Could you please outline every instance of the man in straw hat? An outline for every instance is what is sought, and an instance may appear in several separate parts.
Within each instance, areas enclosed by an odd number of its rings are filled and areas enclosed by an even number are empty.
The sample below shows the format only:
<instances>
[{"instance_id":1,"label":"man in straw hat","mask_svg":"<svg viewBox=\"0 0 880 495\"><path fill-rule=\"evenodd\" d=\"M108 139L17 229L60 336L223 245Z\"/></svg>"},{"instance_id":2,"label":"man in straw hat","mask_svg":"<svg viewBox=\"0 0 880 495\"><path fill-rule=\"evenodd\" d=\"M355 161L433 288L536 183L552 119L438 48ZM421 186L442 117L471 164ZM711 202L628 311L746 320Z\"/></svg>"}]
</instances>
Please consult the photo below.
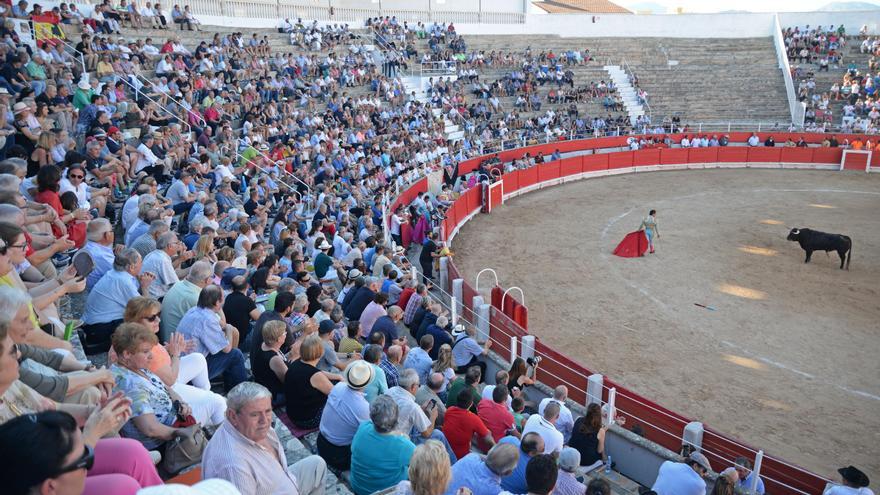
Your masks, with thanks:
<instances>
[{"instance_id":1,"label":"man in straw hat","mask_svg":"<svg viewBox=\"0 0 880 495\"><path fill-rule=\"evenodd\" d=\"M314 454L291 465L287 465L284 449L272 425L273 417L270 391L263 386L253 382L242 382L230 390L227 396L227 408L226 419L208 443L202 458L202 479L219 478L231 482L242 494L271 493L297 493L301 495L323 494L327 470L325 461Z\"/></svg>"},{"instance_id":2,"label":"man in straw hat","mask_svg":"<svg viewBox=\"0 0 880 495\"><path fill-rule=\"evenodd\" d=\"M360 424L370 419L370 408L363 391L373 378L373 367L365 361L359 360L350 363L343 372L344 380L336 384L329 395L322 415L317 443L318 454L332 467L343 471L350 469L351 455L351 443Z\"/></svg>"}]
</instances>

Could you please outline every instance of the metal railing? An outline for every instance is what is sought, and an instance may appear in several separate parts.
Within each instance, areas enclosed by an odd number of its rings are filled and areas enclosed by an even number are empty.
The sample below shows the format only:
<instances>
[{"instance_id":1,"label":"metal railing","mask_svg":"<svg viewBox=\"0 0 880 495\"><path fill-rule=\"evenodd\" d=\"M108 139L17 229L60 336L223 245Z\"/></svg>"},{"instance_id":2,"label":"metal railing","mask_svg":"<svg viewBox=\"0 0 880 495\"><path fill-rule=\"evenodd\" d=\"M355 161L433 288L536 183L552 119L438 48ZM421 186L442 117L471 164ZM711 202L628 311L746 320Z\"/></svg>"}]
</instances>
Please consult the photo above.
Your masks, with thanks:
<instances>
[{"instance_id":1,"label":"metal railing","mask_svg":"<svg viewBox=\"0 0 880 495\"><path fill-rule=\"evenodd\" d=\"M800 126L804 125L806 107L805 104L799 101L795 89L790 66L778 14L774 14L773 39L779 67L783 74L784 82L786 90L786 95L790 111L791 123Z\"/></svg>"}]
</instances>

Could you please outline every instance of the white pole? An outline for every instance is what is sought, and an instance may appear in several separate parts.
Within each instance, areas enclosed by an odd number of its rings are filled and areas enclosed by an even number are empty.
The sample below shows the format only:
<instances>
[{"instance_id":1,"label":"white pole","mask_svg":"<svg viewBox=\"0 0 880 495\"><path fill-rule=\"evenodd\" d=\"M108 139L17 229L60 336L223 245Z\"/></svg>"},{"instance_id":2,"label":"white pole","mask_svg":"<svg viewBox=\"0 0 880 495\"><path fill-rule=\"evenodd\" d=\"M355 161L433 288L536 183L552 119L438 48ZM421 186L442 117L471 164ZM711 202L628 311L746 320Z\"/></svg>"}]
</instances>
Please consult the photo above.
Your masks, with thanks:
<instances>
[{"instance_id":1,"label":"white pole","mask_svg":"<svg viewBox=\"0 0 880 495\"><path fill-rule=\"evenodd\" d=\"M517 341L517 337L515 336L511 336L510 347L511 354L510 361L512 364L518 356L517 347L518 342Z\"/></svg>"},{"instance_id":2,"label":"white pole","mask_svg":"<svg viewBox=\"0 0 880 495\"><path fill-rule=\"evenodd\" d=\"M419 283L419 278L417 269L414 263L411 267L412 280L416 282L417 283Z\"/></svg>"},{"instance_id":3,"label":"white pole","mask_svg":"<svg viewBox=\"0 0 880 495\"><path fill-rule=\"evenodd\" d=\"M608 403L608 424L610 425L615 423L616 411L615 403L616 401L616 388L612 388L609 390Z\"/></svg>"},{"instance_id":4,"label":"white pole","mask_svg":"<svg viewBox=\"0 0 880 495\"><path fill-rule=\"evenodd\" d=\"M757 484L759 479L760 471L763 458L764 455L763 450L759 450L756 456L752 472L753 477L749 486L749 493L756 493Z\"/></svg>"},{"instance_id":5,"label":"white pole","mask_svg":"<svg viewBox=\"0 0 880 495\"><path fill-rule=\"evenodd\" d=\"M458 319L457 302L456 298L453 296L451 299L450 308L451 306L451 319L453 327L457 324Z\"/></svg>"},{"instance_id":6,"label":"white pole","mask_svg":"<svg viewBox=\"0 0 880 495\"><path fill-rule=\"evenodd\" d=\"M389 248L391 247L391 240L388 215L388 194L387 192L383 194L382 207L382 225L384 241L384 245Z\"/></svg>"}]
</instances>

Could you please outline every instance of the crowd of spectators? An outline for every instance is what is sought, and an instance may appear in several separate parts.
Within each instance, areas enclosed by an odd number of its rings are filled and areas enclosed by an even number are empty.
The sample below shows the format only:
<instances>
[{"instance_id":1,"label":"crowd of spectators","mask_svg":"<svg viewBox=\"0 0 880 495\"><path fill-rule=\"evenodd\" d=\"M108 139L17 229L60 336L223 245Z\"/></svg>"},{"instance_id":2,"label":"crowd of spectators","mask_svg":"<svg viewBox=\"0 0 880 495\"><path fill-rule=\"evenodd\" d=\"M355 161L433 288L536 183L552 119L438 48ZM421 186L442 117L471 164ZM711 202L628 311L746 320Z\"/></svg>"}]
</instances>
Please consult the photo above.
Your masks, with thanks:
<instances>
[{"instance_id":1,"label":"crowd of spectators","mask_svg":"<svg viewBox=\"0 0 880 495\"><path fill-rule=\"evenodd\" d=\"M608 495L608 482L596 478L584 485L578 468L603 464L606 427L595 407L576 421L566 403L568 388L560 386L544 401L529 399L536 363L518 359L484 386L490 342L478 342L475 328L454 324L431 288L439 257L447 251L435 232L447 204L475 182L458 174L456 163L476 152L475 140L499 136L497 121L481 112L459 111L473 126L462 143L447 143L431 106L405 96L400 79L383 71L369 54L343 49L351 38L347 27L289 26L299 49L273 54L269 40L230 32L187 48L173 35L159 48L146 40L113 39L120 24L166 26L160 6L155 5L156 20L134 4L114 6L108 0L89 18L95 21L78 44L86 69L59 47L2 46L0 194L0 449L21 452L0 467L14 494L53 490L63 493L130 494L158 485L181 469L179 448L197 448L190 464L202 461L202 477L224 479L242 493L323 493L328 468L351 471L351 487L359 495L390 488L400 493L559 493ZM275 414L300 433L317 432L317 453L289 466L273 423ZM389 194L434 171L445 178L440 195L422 193L384 220L382 210ZM416 38L431 37L433 57L467 50L453 25L412 30ZM509 120L512 130L528 138L576 123L581 119L548 114L532 123ZM553 58L580 64L584 53L554 57L544 54L527 61L526 85ZM183 29L199 27L187 8L174 8L169 19ZM401 33L387 18L370 24L391 39ZM688 468L703 476L709 462L692 457ZM673 479L656 493L680 493L681 480ZM590 97L612 93L608 87L586 89ZM155 65L155 83L142 75Z\"/></svg>"},{"instance_id":2,"label":"crowd of spectators","mask_svg":"<svg viewBox=\"0 0 880 495\"><path fill-rule=\"evenodd\" d=\"M874 37L867 36L864 29L857 35L847 35L843 26L818 26L814 28L809 26L788 28L783 31L788 57L791 62L798 100L806 105L805 124L808 130L823 128L830 125L838 127L841 132L877 133L880 128L880 102L876 89L880 83L880 69L876 60L880 53L880 40ZM816 82L817 75L829 71L833 69L845 69L840 78L827 87ZM867 62L861 61L866 55Z\"/></svg>"}]
</instances>

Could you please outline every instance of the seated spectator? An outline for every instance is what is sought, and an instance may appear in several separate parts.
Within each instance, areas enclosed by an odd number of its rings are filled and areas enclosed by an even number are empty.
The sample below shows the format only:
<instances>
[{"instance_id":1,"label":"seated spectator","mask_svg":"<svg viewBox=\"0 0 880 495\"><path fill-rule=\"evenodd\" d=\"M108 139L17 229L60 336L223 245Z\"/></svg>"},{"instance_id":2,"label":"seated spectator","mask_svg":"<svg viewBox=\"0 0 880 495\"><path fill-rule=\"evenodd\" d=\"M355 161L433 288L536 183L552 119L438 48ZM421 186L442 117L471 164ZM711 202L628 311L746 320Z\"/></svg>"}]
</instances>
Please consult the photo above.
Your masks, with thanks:
<instances>
[{"instance_id":1,"label":"seated spectator","mask_svg":"<svg viewBox=\"0 0 880 495\"><path fill-rule=\"evenodd\" d=\"M551 403L559 404L560 410L559 416L554 424L557 430L562 433L565 443L568 443L571 436L574 422L571 412L565 403L567 398L568 390L567 386L563 385L559 385L554 390L552 397L543 399L539 404L538 409L538 414L543 415L546 406Z\"/></svg>"},{"instance_id":2,"label":"seated spectator","mask_svg":"<svg viewBox=\"0 0 880 495\"><path fill-rule=\"evenodd\" d=\"M296 493L304 495L317 495L323 493L326 481L326 464L319 456L311 455L291 465L287 465L285 451L272 425L273 417L271 394L264 386L251 382L244 382L230 390L227 397L228 408L225 421L210 439L202 457L202 479L219 478L230 482L243 494L284 493Z\"/></svg>"},{"instance_id":3,"label":"seated spectator","mask_svg":"<svg viewBox=\"0 0 880 495\"><path fill-rule=\"evenodd\" d=\"M411 350L407 355L404 361L404 369L415 369L422 384L427 381L428 375L432 373L433 360L431 359L429 354L434 344L434 338L430 335L424 335L419 342L419 346ZM441 387L441 390L445 390L445 387Z\"/></svg>"},{"instance_id":4,"label":"seated spectator","mask_svg":"<svg viewBox=\"0 0 880 495\"><path fill-rule=\"evenodd\" d=\"M420 386L418 391L415 396L416 403L421 404L431 401L436 404L438 412L437 418L434 425L439 428L443 425L444 420L447 409L445 405L445 401L441 399L440 392L445 392L443 389L444 379L442 375L438 373L431 373L428 377L427 381Z\"/></svg>"},{"instance_id":5,"label":"seated spectator","mask_svg":"<svg viewBox=\"0 0 880 495\"><path fill-rule=\"evenodd\" d=\"M101 495L105 494L134 495L142 488L163 484L149 455L140 444L132 440L118 438L98 440L102 432L89 427L81 433L76 418L66 412L50 410L16 417L0 426L0 450L18 453L7 458L0 467L0 474L4 480L4 489L13 494L36 493L68 493L78 495ZM114 411L118 417L129 414L127 406L123 405ZM122 401L116 398L111 406L117 407ZM102 426L113 424L111 420L101 422Z\"/></svg>"},{"instance_id":6,"label":"seated spectator","mask_svg":"<svg viewBox=\"0 0 880 495\"><path fill-rule=\"evenodd\" d=\"M261 332L263 341L259 351L251 356L251 368L255 381L265 387L273 394L273 405L279 405L284 403L284 381L290 364L286 357L280 350L287 336L287 326L283 320L273 320L264 325Z\"/></svg>"},{"instance_id":7,"label":"seated spectator","mask_svg":"<svg viewBox=\"0 0 880 495\"><path fill-rule=\"evenodd\" d=\"M122 428L122 434L126 437L138 440L149 450L157 449L181 434L183 430L173 426L179 417L187 417L195 412L174 390L166 386L162 380L148 369L152 356L152 349L158 342L155 334L149 329L137 323L123 323L113 335L113 347L118 361L110 367L116 382L116 390L121 391L131 402L131 417Z\"/></svg>"},{"instance_id":8,"label":"seated spectator","mask_svg":"<svg viewBox=\"0 0 880 495\"><path fill-rule=\"evenodd\" d=\"M182 397L193 408L193 416L201 423L207 425L216 425L222 422L226 407L226 402L224 397L211 391L208 367L205 357L199 353L191 353L181 356L188 344L181 333L172 333L166 345L157 344L153 347L148 369L160 378L166 386L170 387ZM123 319L127 323L138 323L150 329L154 334L158 335L161 304L155 299L139 296L128 301ZM108 356L109 363L116 363L117 356L112 346Z\"/></svg>"},{"instance_id":9,"label":"seated spectator","mask_svg":"<svg viewBox=\"0 0 880 495\"><path fill-rule=\"evenodd\" d=\"M395 485L406 478L410 462L416 447L410 440L407 434L401 435L397 429L399 408L393 397L384 395L377 398L370 406L370 421L361 423L353 439L351 447L351 474L350 479L353 492L357 495L366 495Z\"/></svg>"},{"instance_id":10,"label":"seated spectator","mask_svg":"<svg viewBox=\"0 0 880 495\"><path fill-rule=\"evenodd\" d=\"M175 232L165 232L156 239L155 249L144 257L142 273L152 273L155 277L149 288L150 296L159 299L163 298L170 288L180 280L178 276L185 276L187 270L180 268L181 263L191 259L194 253L187 250Z\"/></svg>"},{"instance_id":11,"label":"seated spectator","mask_svg":"<svg viewBox=\"0 0 880 495\"><path fill-rule=\"evenodd\" d=\"M342 377L323 372L316 367L323 355L324 351L323 343L318 335L312 334L305 338L300 347L300 357L289 365L284 381L284 393L286 400L286 412L290 420L297 426L304 429L314 429L320 427L321 415L333 386L331 379L338 380Z\"/></svg>"},{"instance_id":12,"label":"seated spectator","mask_svg":"<svg viewBox=\"0 0 880 495\"><path fill-rule=\"evenodd\" d=\"M586 490L586 486L577 479L578 472L577 471L580 465L580 454L576 449L569 447L565 447L561 452L558 461L559 470L554 494L563 495L583 495Z\"/></svg>"},{"instance_id":13,"label":"seated spectator","mask_svg":"<svg viewBox=\"0 0 880 495\"><path fill-rule=\"evenodd\" d=\"M509 396L508 391L506 387L495 387L492 392L492 399L482 399L478 405L478 414L480 418L492 434L494 441L498 441L505 436L510 435L518 437L521 435L516 427L514 417L507 404Z\"/></svg>"},{"instance_id":14,"label":"seated spectator","mask_svg":"<svg viewBox=\"0 0 880 495\"><path fill-rule=\"evenodd\" d=\"M594 469L602 464L604 456L604 446L607 429L602 423L602 418L601 407L598 403L591 403L587 408L587 412L585 416L579 418L574 424L571 437L568 444L579 451L581 466L590 466L588 470Z\"/></svg>"},{"instance_id":15,"label":"seated spectator","mask_svg":"<svg viewBox=\"0 0 880 495\"><path fill-rule=\"evenodd\" d=\"M99 280L88 294L83 315L83 328L88 343L97 347L98 352L109 349L111 336L116 328L122 323L126 304L129 299L142 295L149 295L149 288L155 277L150 273L141 273L142 261L141 255L133 249L129 248L120 251L115 257L112 271L108 272Z\"/></svg>"},{"instance_id":16,"label":"seated spectator","mask_svg":"<svg viewBox=\"0 0 880 495\"><path fill-rule=\"evenodd\" d=\"M415 397L420 385L417 373L413 370L404 370L400 378L399 385L389 389L387 395L393 398L399 407L399 416L396 431L404 435L408 435L415 444L419 444L428 439L436 439L445 445L451 458L455 463L456 457L443 433L436 429L436 420L438 413L437 407L429 401L421 404L415 403Z\"/></svg>"},{"instance_id":17,"label":"seated spectator","mask_svg":"<svg viewBox=\"0 0 880 495\"><path fill-rule=\"evenodd\" d=\"M734 469L735 469L738 475L736 486L744 491L751 489L752 483L756 475L752 469L752 464L750 460L741 456L735 459ZM765 491L763 480L758 476L755 492L758 495L764 495Z\"/></svg>"},{"instance_id":18,"label":"seated spectator","mask_svg":"<svg viewBox=\"0 0 880 495\"><path fill-rule=\"evenodd\" d=\"M511 393L511 397L519 397L525 390L525 388L535 383L534 378L535 366L529 363L525 359L517 357L513 362L508 372L509 380L508 378L507 386ZM524 396L522 400L527 400Z\"/></svg>"},{"instance_id":19,"label":"seated spectator","mask_svg":"<svg viewBox=\"0 0 880 495\"><path fill-rule=\"evenodd\" d=\"M188 310L196 306L202 289L213 282L213 269L210 263L205 261L196 261L190 268L186 278L173 285L168 291L162 301L160 339L166 342L171 333L178 330L179 323Z\"/></svg>"},{"instance_id":20,"label":"seated spectator","mask_svg":"<svg viewBox=\"0 0 880 495\"><path fill-rule=\"evenodd\" d=\"M557 483L558 473L555 457L545 454L536 456L529 461L526 470L526 478L528 493L534 495L549 495L554 492Z\"/></svg>"},{"instance_id":21,"label":"seated spectator","mask_svg":"<svg viewBox=\"0 0 880 495\"><path fill-rule=\"evenodd\" d=\"M464 373L471 366L475 365L480 367L481 376L485 376L486 370L486 363L479 358L488 354L488 352L492 345L492 341L487 339L485 343L481 346L476 339L476 327L467 324L465 331L455 336L453 346L453 359L457 366L456 373Z\"/></svg>"},{"instance_id":22,"label":"seated spectator","mask_svg":"<svg viewBox=\"0 0 880 495\"><path fill-rule=\"evenodd\" d=\"M185 337L194 341L194 351L204 355L207 362L209 378L213 379L222 375L226 390L230 390L236 385L247 379L247 371L244 365L244 355L237 347L237 330L231 325L225 323L222 316L223 292L218 285L207 285L199 294L197 305L186 312L178 326L178 331Z\"/></svg>"},{"instance_id":23,"label":"seated spectator","mask_svg":"<svg viewBox=\"0 0 880 495\"><path fill-rule=\"evenodd\" d=\"M873 495L873 491L866 487L870 485L868 476L857 468L853 466L848 466L837 470L841 477L841 484L832 486L831 488L825 491L823 495Z\"/></svg>"},{"instance_id":24,"label":"seated spectator","mask_svg":"<svg viewBox=\"0 0 880 495\"><path fill-rule=\"evenodd\" d=\"M439 350L443 344L448 344L450 347L453 343L452 337L446 328L449 324L448 318L445 316L438 316L434 322L427 325L425 330L422 335L431 335L434 339L434 346L429 354L434 361L438 358ZM426 315L426 323L428 320L428 315ZM436 314L432 308L432 314ZM422 326L425 326L425 322L423 322Z\"/></svg>"},{"instance_id":25,"label":"seated spectator","mask_svg":"<svg viewBox=\"0 0 880 495\"><path fill-rule=\"evenodd\" d=\"M502 488L511 493L527 493L528 489L526 482L526 469L529 462L534 456L541 455L544 451L544 442L542 438L537 432L523 434L521 439L511 436L504 437L499 442L499 444L509 443L519 448L519 459L516 466L512 472L506 476L502 478L501 483Z\"/></svg>"},{"instance_id":26,"label":"seated spectator","mask_svg":"<svg viewBox=\"0 0 880 495\"><path fill-rule=\"evenodd\" d=\"M444 383L442 389L446 390L449 384L456 377L456 369L455 362L453 359L453 351L451 345L443 343L438 353L437 358L432 367L432 372L440 373L444 378Z\"/></svg>"},{"instance_id":27,"label":"seated spectator","mask_svg":"<svg viewBox=\"0 0 880 495\"><path fill-rule=\"evenodd\" d=\"M446 402L447 407L456 403L458 395L461 393L471 394L473 404L478 404L482 397L478 388L478 384L481 376L479 367L473 366L467 370L464 377L455 379L448 388L448 392ZM471 408L473 413L477 410L476 406L472 404Z\"/></svg>"},{"instance_id":28,"label":"seated spectator","mask_svg":"<svg viewBox=\"0 0 880 495\"><path fill-rule=\"evenodd\" d=\"M373 367L364 361L358 360L349 364L343 373L344 381L336 384L329 395L321 417L317 446L319 455L332 467L341 471L349 470L351 465L351 444L360 424L370 419L370 407L362 391L373 378Z\"/></svg>"},{"instance_id":29,"label":"seated spectator","mask_svg":"<svg viewBox=\"0 0 880 495\"><path fill-rule=\"evenodd\" d=\"M452 478L448 486L447 495L454 495L462 488L470 489L473 495L495 495L505 490L501 486L501 479L510 475L517 466L519 459L518 449L514 444L502 443L492 447L485 459L477 453L469 453L452 466Z\"/></svg>"},{"instance_id":30,"label":"seated spectator","mask_svg":"<svg viewBox=\"0 0 880 495\"><path fill-rule=\"evenodd\" d=\"M483 387L481 395L481 400L492 400L493 398L494 389L499 386L506 388L509 380L509 375L507 371L502 369L496 370L495 379L495 384L488 384ZM511 391L508 395L507 404L508 408L512 410L512 400L520 395L521 391L517 389L515 397Z\"/></svg>"},{"instance_id":31,"label":"seated spectator","mask_svg":"<svg viewBox=\"0 0 880 495\"><path fill-rule=\"evenodd\" d=\"M442 495L447 489L451 476L450 462L445 449L442 444L436 441L430 440L417 447L410 461L408 472L408 480L401 481L394 490L394 495Z\"/></svg>"},{"instance_id":32,"label":"seated spectator","mask_svg":"<svg viewBox=\"0 0 880 495\"><path fill-rule=\"evenodd\" d=\"M95 266L86 278L86 290L90 291L102 276L106 273L111 270L115 259L113 249L115 237L113 226L106 218L97 218L89 222L86 235L87 241L82 250L89 254Z\"/></svg>"},{"instance_id":33,"label":"seated spectator","mask_svg":"<svg viewBox=\"0 0 880 495\"><path fill-rule=\"evenodd\" d=\"M682 463L671 461L662 462L652 489L658 495L706 495L706 483L704 479L711 470L711 466L707 458L699 452L693 452Z\"/></svg>"},{"instance_id":34,"label":"seated spectator","mask_svg":"<svg viewBox=\"0 0 880 495\"><path fill-rule=\"evenodd\" d=\"M380 365L384 355L383 354L381 346L370 345L365 348L363 357L366 362L370 363L373 368L373 378L365 389L365 395L370 405L380 395L385 394L389 389L385 372Z\"/></svg>"},{"instance_id":35,"label":"seated spectator","mask_svg":"<svg viewBox=\"0 0 880 495\"><path fill-rule=\"evenodd\" d=\"M600 478L593 478L587 485L585 495L612 495L611 487L608 481L604 479Z\"/></svg>"},{"instance_id":36,"label":"seated spectator","mask_svg":"<svg viewBox=\"0 0 880 495\"><path fill-rule=\"evenodd\" d=\"M457 458L461 458L469 453L472 441L480 441L479 445L486 445L485 451L496 444L492 434L480 418L468 409L473 405L473 397L468 394L458 394L455 405L447 409L445 418L443 432Z\"/></svg>"},{"instance_id":37,"label":"seated spectator","mask_svg":"<svg viewBox=\"0 0 880 495\"><path fill-rule=\"evenodd\" d=\"M531 432L536 432L542 436L545 448L543 453L552 454L558 454L562 449L564 442L562 433L556 429L555 424L559 417L560 411L560 405L555 402L551 402L545 407L544 414L535 414L529 417L523 429L523 434Z\"/></svg>"},{"instance_id":38,"label":"seated spectator","mask_svg":"<svg viewBox=\"0 0 880 495\"><path fill-rule=\"evenodd\" d=\"M342 338L339 344L338 352L345 353L353 352L360 353L363 349L363 345L357 339L360 329L358 321L349 321L346 326L347 336Z\"/></svg>"},{"instance_id":39,"label":"seated spectator","mask_svg":"<svg viewBox=\"0 0 880 495\"><path fill-rule=\"evenodd\" d=\"M35 330L30 320L31 310L31 297L24 291L8 286L0 286L0 320L8 323L8 333L19 350L19 373L21 382L33 389L39 394L56 402L64 402L75 404L93 405L110 396L113 385L113 377L108 370L95 370L93 365L78 361L72 353L55 351L37 347L27 343L27 335Z\"/></svg>"}]
</instances>

